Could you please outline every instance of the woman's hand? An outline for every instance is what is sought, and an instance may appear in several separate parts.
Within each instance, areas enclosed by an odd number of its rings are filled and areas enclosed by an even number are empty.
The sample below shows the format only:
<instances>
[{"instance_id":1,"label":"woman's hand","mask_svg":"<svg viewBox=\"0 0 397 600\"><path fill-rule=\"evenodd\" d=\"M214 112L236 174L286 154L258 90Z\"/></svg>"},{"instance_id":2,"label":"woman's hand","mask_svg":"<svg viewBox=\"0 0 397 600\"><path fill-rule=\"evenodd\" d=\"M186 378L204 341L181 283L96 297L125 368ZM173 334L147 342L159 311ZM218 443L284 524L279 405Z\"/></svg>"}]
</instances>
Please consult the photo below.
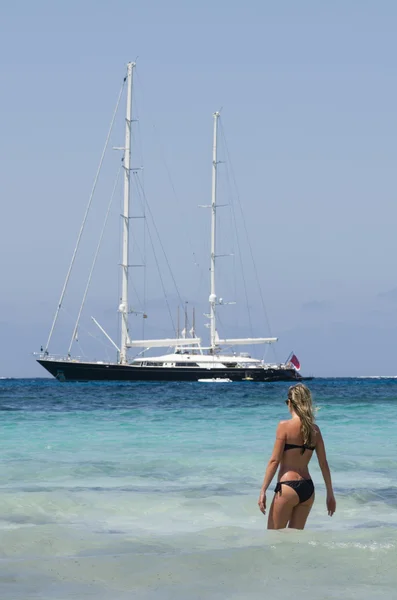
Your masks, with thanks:
<instances>
[{"instance_id":1,"label":"woman's hand","mask_svg":"<svg viewBox=\"0 0 397 600\"><path fill-rule=\"evenodd\" d=\"M336 501L333 493L327 495L326 503L327 507L328 515L331 516L335 513L336 509Z\"/></svg>"},{"instance_id":2,"label":"woman's hand","mask_svg":"<svg viewBox=\"0 0 397 600\"><path fill-rule=\"evenodd\" d=\"M266 495L264 490L261 490L258 502L258 505L260 509L263 514L266 514Z\"/></svg>"}]
</instances>

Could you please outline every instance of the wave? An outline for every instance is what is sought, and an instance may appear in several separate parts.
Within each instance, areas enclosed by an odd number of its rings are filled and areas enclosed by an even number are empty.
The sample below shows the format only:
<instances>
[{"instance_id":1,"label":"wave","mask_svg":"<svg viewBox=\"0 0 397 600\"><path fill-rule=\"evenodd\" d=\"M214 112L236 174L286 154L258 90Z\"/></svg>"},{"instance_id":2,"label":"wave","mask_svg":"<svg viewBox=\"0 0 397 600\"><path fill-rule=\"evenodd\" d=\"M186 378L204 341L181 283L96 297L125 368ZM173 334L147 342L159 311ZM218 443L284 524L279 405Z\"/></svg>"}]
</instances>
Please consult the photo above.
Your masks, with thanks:
<instances>
[{"instance_id":1,"label":"wave","mask_svg":"<svg viewBox=\"0 0 397 600\"><path fill-rule=\"evenodd\" d=\"M365 504L377 502L381 502L389 506L397 507L397 486L391 486L391 487L371 489L372 488L363 488L345 489L337 488L337 494L352 499L361 504Z\"/></svg>"}]
</instances>

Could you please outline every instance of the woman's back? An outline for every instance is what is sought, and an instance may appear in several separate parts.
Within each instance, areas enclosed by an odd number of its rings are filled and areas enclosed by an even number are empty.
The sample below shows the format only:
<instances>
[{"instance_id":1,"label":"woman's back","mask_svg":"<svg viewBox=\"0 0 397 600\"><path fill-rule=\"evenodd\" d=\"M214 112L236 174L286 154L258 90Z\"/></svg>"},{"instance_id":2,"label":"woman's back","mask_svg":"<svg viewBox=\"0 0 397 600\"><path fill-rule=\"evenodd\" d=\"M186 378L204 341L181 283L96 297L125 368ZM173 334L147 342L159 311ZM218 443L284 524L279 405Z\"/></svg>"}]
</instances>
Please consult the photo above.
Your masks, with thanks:
<instances>
[{"instance_id":1,"label":"woman's back","mask_svg":"<svg viewBox=\"0 0 397 600\"><path fill-rule=\"evenodd\" d=\"M280 433L283 434L284 444L284 448L280 463L279 480L287 473L300 475L300 477L309 478L308 466L315 448L317 432L319 432L317 425L313 427L313 432L311 437L310 444L304 444L301 428L301 421L299 417L295 417L287 421L280 422Z\"/></svg>"}]
</instances>

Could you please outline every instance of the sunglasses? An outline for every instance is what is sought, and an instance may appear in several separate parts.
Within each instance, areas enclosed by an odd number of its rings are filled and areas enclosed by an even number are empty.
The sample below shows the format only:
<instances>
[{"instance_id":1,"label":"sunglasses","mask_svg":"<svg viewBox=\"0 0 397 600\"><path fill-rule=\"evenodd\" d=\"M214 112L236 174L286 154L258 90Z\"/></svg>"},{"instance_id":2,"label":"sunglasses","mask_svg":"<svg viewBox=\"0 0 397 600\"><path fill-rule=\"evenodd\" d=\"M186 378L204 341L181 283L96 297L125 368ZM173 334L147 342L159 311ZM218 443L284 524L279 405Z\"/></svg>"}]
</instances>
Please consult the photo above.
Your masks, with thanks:
<instances>
[{"instance_id":1,"label":"sunglasses","mask_svg":"<svg viewBox=\"0 0 397 600\"><path fill-rule=\"evenodd\" d=\"M288 398L287 400L285 400L286 405L288 405L290 401Z\"/></svg>"}]
</instances>

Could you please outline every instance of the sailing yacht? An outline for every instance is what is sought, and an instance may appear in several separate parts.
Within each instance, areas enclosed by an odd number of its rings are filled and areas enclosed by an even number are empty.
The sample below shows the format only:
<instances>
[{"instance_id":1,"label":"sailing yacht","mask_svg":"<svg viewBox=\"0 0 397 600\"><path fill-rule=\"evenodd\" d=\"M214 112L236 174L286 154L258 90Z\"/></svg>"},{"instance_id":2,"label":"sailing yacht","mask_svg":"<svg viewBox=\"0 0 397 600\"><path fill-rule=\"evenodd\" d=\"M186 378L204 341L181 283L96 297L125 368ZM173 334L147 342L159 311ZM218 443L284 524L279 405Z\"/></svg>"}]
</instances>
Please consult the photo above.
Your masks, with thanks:
<instances>
[{"instance_id":1,"label":"sailing yacht","mask_svg":"<svg viewBox=\"0 0 397 600\"><path fill-rule=\"evenodd\" d=\"M217 329L217 308L223 301L216 296L216 255L217 169L218 162L217 151L219 111L213 114L212 196L209 208L211 212L210 285L209 306L209 344L204 346L192 327L191 336L177 334L176 338L156 339L131 339L129 325L129 293L130 191L132 100L134 62L127 64L126 84L127 94L125 129L125 145L123 149L124 193L122 223L121 293L118 309L121 321L121 334L118 346L94 318L95 322L117 351L117 358L115 362L83 360L72 356L70 347L66 356L60 357L50 353L49 348L53 332L62 306L71 269L73 265L82 231L82 227L56 311L46 346L42 348L37 358L38 363L60 381L92 381L96 380L139 381L191 381L222 382L251 381L255 382L274 381L297 381L303 379L291 361L280 364L269 364L244 352L226 351L241 346L273 344L278 340L274 337L242 338L220 338ZM166 353L149 357L144 355L146 350L165 348ZM139 354L132 358L127 354L134 350Z\"/></svg>"}]
</instances>

